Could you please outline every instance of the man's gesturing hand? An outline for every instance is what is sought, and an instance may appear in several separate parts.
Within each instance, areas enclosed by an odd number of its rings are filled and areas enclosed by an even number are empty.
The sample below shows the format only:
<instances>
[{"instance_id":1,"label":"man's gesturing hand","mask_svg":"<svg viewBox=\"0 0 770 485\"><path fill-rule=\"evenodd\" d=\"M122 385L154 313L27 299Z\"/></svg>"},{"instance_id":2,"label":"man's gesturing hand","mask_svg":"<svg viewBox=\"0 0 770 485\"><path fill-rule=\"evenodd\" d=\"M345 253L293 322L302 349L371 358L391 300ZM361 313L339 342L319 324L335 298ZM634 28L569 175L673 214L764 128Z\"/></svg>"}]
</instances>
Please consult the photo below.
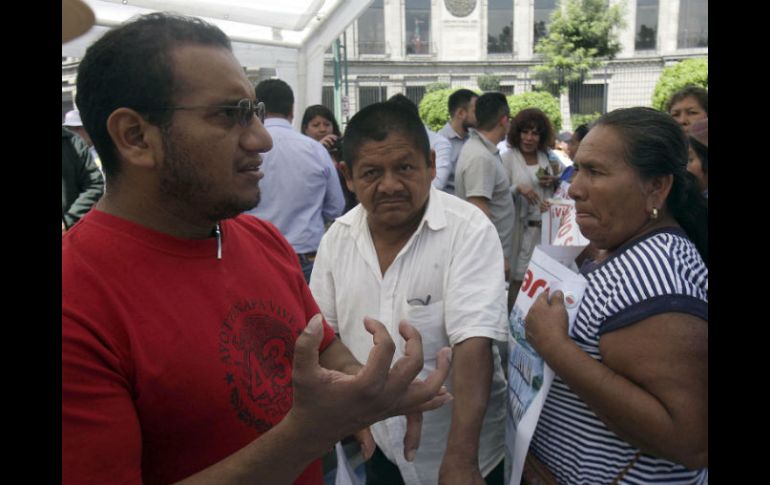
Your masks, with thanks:
<instances>
[{"instance_id":1,"label":"man's gesturing hand","mask_svg":"<svg viewBox=\"0 0 770 485\"><path fill-rule=\"evenodd\" d=\"M441 406L453 398L442 386L449 372L451 350L445 347L438 353L436 369L423 381L415 379L423 366L422 340L419 332L403 320L399 326L400 335L406 340L404 355L390 368L396 346L383 324L373 319L365 318L364 324L368 332L372 334L374 345L365 364L355 376L320 367L318 348L323 335L321 315L315 315L295 343L294 367L293 372L294 404L287 418L295 420L312 434L326 440L329 445L378 421L396 415L407 414L407 430L404 442L404 451L406 459L412 459L419 442L422 419L421 413Z\"/></svg>"}]
</instances>

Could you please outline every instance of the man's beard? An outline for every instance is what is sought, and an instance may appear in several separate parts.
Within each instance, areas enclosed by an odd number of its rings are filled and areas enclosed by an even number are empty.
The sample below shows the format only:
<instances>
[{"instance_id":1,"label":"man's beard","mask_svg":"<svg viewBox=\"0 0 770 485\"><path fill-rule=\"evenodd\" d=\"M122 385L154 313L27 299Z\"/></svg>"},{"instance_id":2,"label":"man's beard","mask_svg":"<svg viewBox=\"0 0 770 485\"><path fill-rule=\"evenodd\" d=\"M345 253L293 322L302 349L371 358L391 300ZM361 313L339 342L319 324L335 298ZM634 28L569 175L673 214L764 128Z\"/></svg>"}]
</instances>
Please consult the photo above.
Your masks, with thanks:
<instances>
[{"instance_id":1,"label":"man's beard","mask_svg":"<svg viewBox=\"0 0 770 485\"><path fill-rule=\"evenodd\" d=\"M237 199L234 195L225 193L218 194L211 180L202 175L204 171L202 165L207 162L195 158L189 150L183 136L173 135L170 128L164 130L163 141L164 159L159 171L160 181L159 187L162 195L174 205L186 211L195 210L198 216L202 216L208 220L215 221L234 217L247 210L257 206L260 200L259 191L256 199L248 202Z\"/></svg>"}]
</instances>

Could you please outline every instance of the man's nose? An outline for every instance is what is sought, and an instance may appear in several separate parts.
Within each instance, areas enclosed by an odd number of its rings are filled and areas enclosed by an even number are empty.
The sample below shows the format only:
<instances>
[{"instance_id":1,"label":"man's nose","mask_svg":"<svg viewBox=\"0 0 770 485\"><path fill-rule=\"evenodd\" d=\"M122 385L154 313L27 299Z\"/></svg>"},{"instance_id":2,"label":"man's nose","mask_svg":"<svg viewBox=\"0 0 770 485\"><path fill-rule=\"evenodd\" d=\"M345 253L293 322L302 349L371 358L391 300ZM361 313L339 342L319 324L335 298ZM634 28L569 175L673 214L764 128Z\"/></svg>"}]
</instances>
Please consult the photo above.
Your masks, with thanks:
<instances>
[{"instance_id":1,"label":"man's nose","mask_svg":"<svg viewBox=\"0 0 770 485\"><path fill-rule=\"evenodd\" d=\"M257 117L254 117L249 124L244 130L239 140L242 147L245 151L263 153L271 150L273 145L272 138L264 126Z\"/></svg>"},{"instance_id":2,"label":"man's nose","mask_svg":"<svg viewBox=\"0 0 770 485\"><path fill-rule=\"evenodd\" d=\"M391 170L386 170L383 174L382 178L378 186L378 191L388 193L393 193L399 191L403 189L403 185L400 180L398 176Z\"/></svg>"}]
</instances>

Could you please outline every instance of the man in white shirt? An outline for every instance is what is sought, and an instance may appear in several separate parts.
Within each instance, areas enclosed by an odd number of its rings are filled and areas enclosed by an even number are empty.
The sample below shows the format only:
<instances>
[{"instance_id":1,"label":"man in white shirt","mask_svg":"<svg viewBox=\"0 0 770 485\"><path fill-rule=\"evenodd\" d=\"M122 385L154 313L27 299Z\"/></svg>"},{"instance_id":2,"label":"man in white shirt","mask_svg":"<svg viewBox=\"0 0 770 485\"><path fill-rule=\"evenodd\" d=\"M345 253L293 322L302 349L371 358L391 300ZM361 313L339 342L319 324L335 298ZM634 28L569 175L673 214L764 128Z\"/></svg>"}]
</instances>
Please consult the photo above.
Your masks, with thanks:
<instances>
[{"instance_id":1,"label":"man in white shirt","mask_svg":"<svg viewBox=\"0 0 770 485\"><path fill-rule=\"evenodd\" d=\"M352 118L345 132L344 171L347 185L357 196L361 204L335 221L321 241L309 286L323 314L357 359L365 359L372 344L359 329L363 317L374 317L386 324L397 345L396 355L403 353L403 343L398 336L398 323L404 319L420 331L426 356L420 377L435 368L434 350L449 345L453 350L453 369L445 384L455 397L451 405L424 415L421 443L412 463L403 459L404 419L387 419L370 427L377 446L376 451L366 430L358 435L367 459L367 484L399 484L473 484L502 483L506 386L497 348L491 343L507 339L502 249L495 228L477 207L430 186L435 173L435 161L419 116L393 102L371 104Z\"/></svg>"},{"instance_id":2,"label":"man in white shirt","mask_svg":"<svg viewBox=\"0 0 770 485\"><path fill-rule=\"evenodd\" d=\"M318 246L325 229L325 224L341 214L346 205L336 168L326 148L315 140L296 131L292 126L294 103L293 91L287 83L279 79L268 79L259 83L255 90L257 99L264 102L266 110L265 126L273 141L273 148L262 155L264 177L260 184L262 195L260 204L246 213L272 222L292 246L298 257L307 282L309 279Z\"/></svg>"},{"instance_id":3,"label":"man in white shirt","mask_svg":"<svg viewBox=\"0 0 770 485\"><path fill-rule=\"evenodd\" d=\"M461 150L469 135L469 128L478 126L475 114L475 105L479 95L468 89L459 89L451 94L448 99L448 110L451 118L438 133L448 139L451 145L451 153L448 164L442 165L437 158L436 168L437 174L432 184L437 188L451 194L455 194L455 173L457 161Z\"/></svg>"}]
</instances>

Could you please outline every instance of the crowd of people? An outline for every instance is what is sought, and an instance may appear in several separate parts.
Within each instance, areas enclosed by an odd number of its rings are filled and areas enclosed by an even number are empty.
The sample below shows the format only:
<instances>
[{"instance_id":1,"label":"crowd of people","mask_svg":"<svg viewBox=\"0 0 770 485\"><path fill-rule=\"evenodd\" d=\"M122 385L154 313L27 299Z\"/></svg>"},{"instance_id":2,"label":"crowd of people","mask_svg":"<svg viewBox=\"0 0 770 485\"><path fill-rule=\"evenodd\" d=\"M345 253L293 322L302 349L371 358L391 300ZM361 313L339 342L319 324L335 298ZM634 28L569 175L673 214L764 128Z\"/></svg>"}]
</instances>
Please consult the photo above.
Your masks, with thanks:
<instances>
[{"instance_id":1,"label":"crowd of people","mask_svg":"<svg viewBox=\"0 0 770 485\"><path fill-rule=\"evenodd\" d=\"M252 85L233 55L229 39L219 28L195 18L159 13L140 16L107 32L88 49L79 67L75 112L68 114L62 129L62 483L323 483L321 457L339 441L353 436L361 445L367 484L504 484L508 316L542 232L543 214L559 188L574 201L577 224L590 244L579 270L589 282L574 325L569 331L562 292L543 292L526 316L526 338L556 374L527 456L522 483L704 483L708 477L708 91L691 86L673 95L664 112L646 108L617 109L576 130L557 134L546 113L534 107L513 114L503 93L458 90L449 97L447 124L435 133L421 121L416 104L401 94L358 111L342 132L332 112L319 104L304 109L299 132L292 124L296 108L291 87L280 78Z\"/></svg>"}]
</instances>

